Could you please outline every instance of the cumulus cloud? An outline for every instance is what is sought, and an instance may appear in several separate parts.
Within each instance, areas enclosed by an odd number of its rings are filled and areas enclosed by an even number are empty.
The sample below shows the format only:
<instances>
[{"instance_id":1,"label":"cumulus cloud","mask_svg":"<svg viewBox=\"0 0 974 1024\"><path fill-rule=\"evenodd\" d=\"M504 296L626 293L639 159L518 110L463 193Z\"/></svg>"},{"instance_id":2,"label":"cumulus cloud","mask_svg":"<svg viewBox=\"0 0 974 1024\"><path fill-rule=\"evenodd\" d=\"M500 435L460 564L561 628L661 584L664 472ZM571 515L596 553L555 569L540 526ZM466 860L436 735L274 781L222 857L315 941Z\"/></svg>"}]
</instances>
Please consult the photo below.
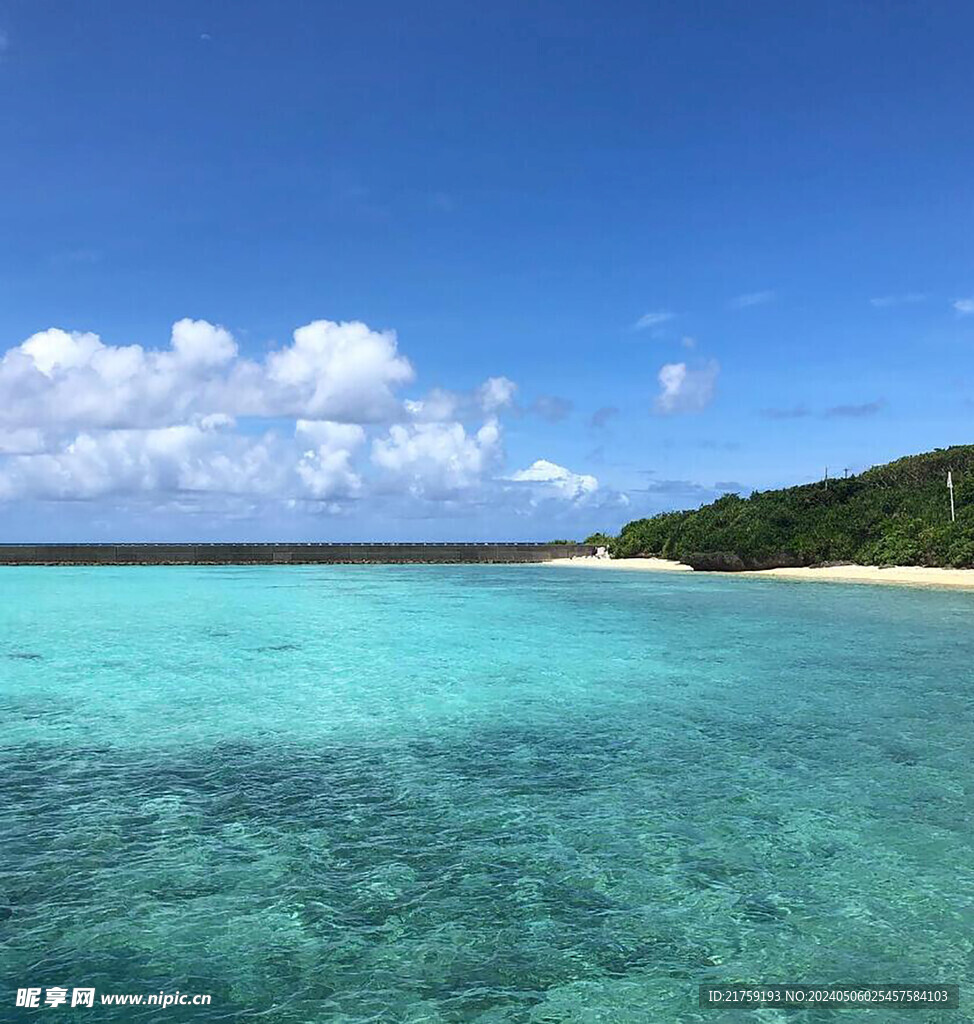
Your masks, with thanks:
<instances>
[{"instance_id":1,"label":"cumulus cloud","mask_svg":"<svg viewBox=\"0 0 974 1024\"><path fill-rule=\"evenodd\" d=\"M0 468L0 501L27 497L49 499L91 499L109 495L184 492L205 492L229 494L267 494L285 491L285 465L276 457L269 439L251 439L225 434L193 424L145 430L120 430L80 433L57 451L11 457Z\"/></svg>"},{"instance_id":2,"label":"cumulus cloud","mask_svg":"<svg viewBox=\"0 0 974 1024\"><path fill-rule=\"evenodd\" d=\"M355 497L362 491L362 479L352 466L353 452L365 442L366 434L361 425L335 422L299 419L295 427L295 435L299 442L310 444L304 451L296 467L296 473L307 495L317 500Z\"/></svg>"},{"instance_id":3,"label":"cumulus cloud","mask_svg":"<svg viewBox=\"0 0 974 1024\"><path fill-rule=\"evenodd\" d=\"M962 299L954 300L953 307L956 312L961 315L965 315L974 314L974 298L966 298Z\"/></svg>"},{"instance_id":4,"label":"cumulus cloud","mask_svg":"<svg viewBox=\"0 0 974 1024\"><path fill-rule=\"evenodd\" d=\"M171 337L171 346L178 359L190 366L210 367L223 365L236 357L238 352L237 344L230 333L224 328L216 326L202 320L195 321L185 317L173 325Z\"/></svg>"},{"instance_id":5,"label":"cumulus cloud","mask_svg":"<svg viewBox=\"0 0 974 1024\"><path fill-rule=\"evenodd\" d=\"M93 332L49 328L8 349L0 358L0 503L26 500L104 502L146 501L168 512L225 509L228 516L261 503L336 511L369 497L424 502L521 502L525 493L571 504L597 490L595 479L540 460L514 477L503 477L502 413L516 414L516 383L504 376L489 377L476 391L456 393L435 387L421 398L405 398L401 392L416 379L412 364L399 350L395 332L374 330L364 323L318 320L295 329L291 341L259 358L246 357L229 329L207 321L185 318L174 322L166 348L110 344ZM571 410L569 401L546 395L531 410L555 421Z\"/></svg>"},{"instance_id":6,"label":"cumulus cloud","mask_svg":"<svg viewBox=\"0 0 974 1024\"><path fill-rule=\"evenodd\" d=\"M365 443L365 425L403 414L394 390L413 379L413 367L398 351L395 333L374 331L362 323L313 322L294 331L293 343L269 354L262 362L242 358L233 335L222 326L186 318L173 324L167 349L147 349L138 344L119 346L104 343L98 334L50 328L9 349L0 360L0 457L0 499L91 499L121 495L224 494L319 500L357 496L363 480L352 466L353 453ZM236 431L237 417L297 417L292 438Z\"/></svg>"},{"instance_id":7,"label":"cumulus cloud","mask_svg":"<svg viewBox=\"0 0 974 1024\"><path fill-rule=\"evenodd\" d=\"M386 478L405 485L411 495L437 498L445 497L475 487L499 455L501 431L497 420L491 417L474 434L469 434L461 423L435 423L393 424L387 436L373 440L371 459L385 474Z\"/></svg>"},{"instance_id":8,"label":"cumulus cloud","mask_svg":"<svg viewBox=\"0 0 974 1024\"><path fill-rule=\"evenodd\" d=\"M36 333L26 340L20 348L21 352L29 356L38 370L47 377L52 377L55 371L76 369L90 362L94 356L105 349L98 336L90 333L73 332L69 333L56 328Z\"/></svg>"},{"instance_id":9,"label":"cumulus cloud","mask_svg":"<svg viewBox=\"0 0 974 1024\"><path fill-rule=\"evenodd\" d=\"M685 362L664 364L658 374L660 390L656 400L656 410L663 414L669 414L700 411L710 404L714 396L717 377L719 373L719 363L715 360L711 360L698 368L691 369Z\"/></svg>"},{"instance_id":10,"label":"cumulus cloud","mask_svg":"<svg viewBox=\"0 0 974 1024\"><path fill-rule=\"evenodd\" d=\"M645 329L660 325L675 318L676 314L670 311L664 310L658 310L645 313L635 322L634 327L637 330Z\"/></svg>"},{"instance_id":11,"label":"cumulus cloud","mask_svg":"<svg viewBox=\"0 0 974 1024\"><path fill-rule=\"evenodd\" d=\"M413 380L414 372L408 360L398 354L395 332L375 332L361 322L342 323L319 320L294 331L294 345L267 356L267 378L292 396L293 406L310 415L357 422L375 422L390 414L395 405L392 389Z\"/></svg>"},{"instance_id":12,"label":"cumulus cloud","mask_svg":"<svg viewBox=\"0 0 974 1024\"><path fill-rule=\"evenodd\" d=\"M362 488L362 479L354 470L351 463L351 454L343 450L332 450L322 447L305 451L295 468L306 495L317 500L348 498L358 495Z\"/></svg>"},{"instance_id":13,"label":"cumulus cloud","mask_svg":"<svg viewBox=\"0 0 974 1024\"><path fill-rule=\"evenodd\" d=\"M361 425L322 420L312 420L298 419L295 425L295 434L300 440L310 442L317 447L352 450L362 444L365 439L365 431Z\"/></svg>"},{"instance_id":14,"label":"cumulus cloud","mask_svg":"<svg viewBox=\"0 0 974 1024\"><path fill-rule=\"evenodd\" d=\"M72 425L82 427L144 428L182 423L191 415L301 416L355 422L378 422L399 413L395 389L413 380L414 373L409 361L398 353L395 332L376 332L359 322L339 323L321 320L295 330L292 344L269 354L262 363L242 358L230 331L207 322L184 319L174 323L168 349L146 350L141 345L108 346L95 334L48 329L7 351L0 363L0 425Z\"/></svg>"},{"instance_id":15,"label":"cumulus cloud","mask_svg":"<svg viewBox=\"0 0 974 1024\"><path fill-rule=\"evenodd\" d=\"M530 489L539 498L556 497L560 499L577 502L585 500L595 494L598 489L597 477L585 474L577 474L560 465L544 459L539 459L526 469L517 471L508 478L512 482L530 485Z\"/></svg>"}]
</instances>

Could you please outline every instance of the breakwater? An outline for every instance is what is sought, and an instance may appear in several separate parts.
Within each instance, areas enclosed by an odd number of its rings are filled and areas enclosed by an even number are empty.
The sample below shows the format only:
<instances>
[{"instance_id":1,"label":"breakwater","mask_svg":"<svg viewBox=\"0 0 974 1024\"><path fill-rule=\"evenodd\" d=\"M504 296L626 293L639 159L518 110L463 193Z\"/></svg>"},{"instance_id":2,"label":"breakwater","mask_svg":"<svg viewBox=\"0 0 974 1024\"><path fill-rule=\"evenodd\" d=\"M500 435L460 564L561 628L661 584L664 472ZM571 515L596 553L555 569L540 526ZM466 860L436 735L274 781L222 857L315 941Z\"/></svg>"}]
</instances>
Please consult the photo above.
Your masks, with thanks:
<instances>
[{"instance_id":1,"label":"breakwater","mask_svg":"<svg viewBox=\"0 0 974 1024\"><path fill-rule=\"evenodd\" d=\"M595 553L595 545L551 543L500 542L496 543L242 543L0 544L0 565L110 565L299 564L385 563L528 563Z\"/></svg>"}]
</instances>

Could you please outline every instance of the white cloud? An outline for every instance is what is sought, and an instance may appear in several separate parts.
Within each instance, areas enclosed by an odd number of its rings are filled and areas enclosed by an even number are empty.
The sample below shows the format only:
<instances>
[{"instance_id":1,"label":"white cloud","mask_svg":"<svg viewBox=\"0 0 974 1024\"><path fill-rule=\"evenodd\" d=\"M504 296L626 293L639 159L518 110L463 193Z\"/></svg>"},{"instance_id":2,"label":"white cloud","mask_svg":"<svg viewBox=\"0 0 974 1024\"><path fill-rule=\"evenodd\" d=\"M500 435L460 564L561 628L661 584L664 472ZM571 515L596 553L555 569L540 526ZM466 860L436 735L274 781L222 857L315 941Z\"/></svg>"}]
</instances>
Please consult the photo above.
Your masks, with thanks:
<instances>
[{"instance_id":1,"label":"white cloud","mask_svg":"<svg viewBox=\"0 0 974 1024\"><path fill-rule=\"evenodd\" d=\"M393 515L398 506L424 516L423 503L442 509L506 508L518 515L551 500L570 513L573 504L590 504L599 488L596 479L544 460L504 477L501 414L516 414L517 385L505 376L492 376L474 391L456 392L436 388L413 400L400 393L416 376L392 331L374 331L364 323L317 320L294 331L292 342L258 359L245 356L228 328L189 318L175 321L166 348L110 344L94 333L49 327L0 354L0 504L34 500L85 502L99 508L149 507L172 514L198 512L231 518L276 506L280 515L296 509L338 512L372 497ZM569 402L548 398L535 409L553 419L565 414ZM610 491L597 501L622 501Z\"/></svg>"},{"instance_id":2,"label":"white cloud","mask_svg":"<svg viewBox=\"0 0 974 1024\"><path fill-rule=\"evenodd\" d=\"M958 314L963 315L968 315L974 313L974 298L967 298L954 301L953 307Z\"/></svg>"},{"instance_id":3,"label":"white cloud","mask_svg":"<svg viewBox=\"0 0 974 1024\"><path fill-rule=\"evenodd\" d=\"M751 293L746 293L738 296L730 301L731 308L738 309L742 309L767 304L774 301L775 297L775 292L771 290L764 290Z\"/></svg>"},{"instance_id":4,"label":"white cloud","mask_svg":"<svg viewBox=\"0 0 974 1024\"><path fill-rule=\"evenodd\" d=\"M436 388L420 400L407 400L404 404L406 411L410 417L417 420L431 422L451 420L456 417L463 403L461 397L451 392Z\"/></svg>"},{"instance_id":5,"label":"white cloud","mask_svg":"<svg viewBox=\"0 0 974 1024\"><path fill-rule=\"evenodd\" d=\"M230 418L211 416L192 424L142 430L130 429L81 432L49 452L30 453L22 446L19 455L0 461L0 501L25 498L87 500L110 496L191 494L248 495L274 499L291 498L332 499L356 495L362 482L351 466L352 450L363 442L366 434L358 425L303 423L295 431L305 450L272 434L254 437L233 433Z\"/></svg>"},{"instance_id":6,"label":"white cloud","mask_svg":"<svg viewBox=\"0 0 974 1024\"><path fill-rule=\"evenodd\" d=\"M641 330L660 325L675 318L676 314L672 312L663 310L648 312L639 318L634 325L635 330Z\"/></svg>"},{"instance_id":7,"label":"white cloud","mask_svg":"<svg viewBox=\"0 0 974 1024\"><path fill-rule=\"evenodd\" d=\"M14 456L0 465L0 499L28 498L63 499L90 499L109 495L184 492L211 492L227 494L269 494L284 489L285 467L276 457L268 440L227 435L198 426L184 425L146 430L119 430L81 433L53 453Z\"/></svg>"},{"instance_id":8,"label":"white cloud","mask_svg":"<svg viewBox=\"0 0 974 1024\"><path fill-rule=\"evenodd\" d=\"M352 453L365 442L366 434L361 425L326 421L297 420L294 436L302 443L309 443L315 446L304 451L295 469L307 494L316 499L332 499L355 496L362 490L362 479L352 466Z\"/></svg>"},{"instance_id":9,"label":"white cloud","mask_svg":"<svg viewBox=\"0 0 974 1024\"><path fill-rule=\"evenodd\" d=\"M374 439L372 447L372 463L383 471L387 478L405 486L412 496L443 497L471 488L482 482L488 470L499 459L501 430L497 419L489 418L475 434L468 434L461 423L417 423L406 425L394 424L386 437Z\"/></svg>"},{"instance_id":10,"label":"white cloud","mask_svg":"<svg viewBox=\"0 0 974 1024\"><path fill-rule=\"evenodd\" d=\"M317 446L333 449L342 449L353 450L365 441L365 431L361 425L342 423L332 421L299 419L295 426L296 437L303 442L309 442Z\"/></svg>"},{"instance_id":11,"label":"white cloud","mask_svg":"<svg viewBox=\"0 0 974 1024\"><path fill-rule=\"evenodd\" d=\"M402 410L394 390L414 379L410 362L398 353L394 332L374 332L363 323L318 321L295 330L292 345L270 353L262 363L240 357L236 342L226 329L204 321L183 319L173 325L169 349L147 350L138 345L109 346L94 333L68 332L54 327L7 351L0 362L0 426L157 427L184 423L189 416L219 413L235 416L295 416L367 423L396 418Z\"/></svg>"},{"instance_id":12,"label":"white cloud","mask_svg":"<svg viewBox=\"0 0 974 1024\"><path fill-rule=\"evenodd\" d=\"M293 344L269 354L262 363L244 359L229 330L202 320L181 319L173 325L168 349L106 345L96 334L48 328L7 351L0 360L0 456L0 498L90 499L109 495L195 493L246 494L285 498L329 499L357 494L363 482L351 465L352 453L365 442L365 424L402 415L393 389L413 379L412 366L398 352L394 333L373 331L364 324L317 321L295 331ZM249 436L236 430L236 417L298 417L294 439Z\"/></svg>"},{"instance_id":13,"label":"white cloud","mask_svg":"<svg viewBox=\"0 0 974 1024\"><path fill-rule=\"evenodd\" d=\"M508 378L501 376L488 378L478 391L481 405L484 411L490 413L502 408L509 407L512 403L518 386Z\"/></svg>"},{"instance_id":14,"label":"white cloud","mask_svg":"<svg viewBox=\"0 0 974 1024\"><path fill-rule=\"evenodd\" d=\"M420 422L446 422L496 414L505 409L518 412L515 399L518 388L515 382L504 376L489 377L477 388L470 392L456 392L435 387L422 398L404 401L403 407L408 419Z\"/></svg>"},{"instance_id":15,"label":"white cloud","mask_svg":"<svg viewBox=\"0 0 974 1024\"><path fill-rule=\"evenodd\" d=\"M657 411L664 414L701 411L713 400L719 368L717 360L710 360L700 368L690 369L685 362L664 364L660 370L658 376L660 392L656 400Z\"/></svg>"},{"instance_id":16,"label":"white cloud","mask_svg":"<svg viewBox=\"0 0 974 1024\"><path fill-rule=\"evenodd\" d=\"M0 429L0 455L29 454L44 451L46 443L43 432L35 428L26 427L10 430Z\"/></svg>"},{"instance_id":17,"label":"white cloud","mask_svg":"<svg viewBox=\"0 0 974 1024\"><path fill-rule=\"evenodd\" d=\"M237 344L230 333L223 327L215 326L203 320L193 320L185 318L178 321L172 326L171 345L174 352L181 361L191 366L210 367L220 366L233 360L238 354Z\"/></svg>"},{"instance_id":18,"label":"white cloud","mask_svg":"<svg viewBox=\"0 0 974 1024\"><path fill-rule=\"evenodd\" d=\"M351 462L351 453L343 450L330 450L324 447L306 451L297 465L296 470L305 490L310 497L320 500L353 497L361 491L362 485L361 477L354 471Z\"/></svg>"},{"instance_id":19,"label":"white cloud","mask_svg":"<svg viewBox=\"0 0 974 1024\"><path fill-rule=\"evenodd\" d=\"M196 418L195 422L204 430L216 430L228 428L233 428L236 424L236 420L232 417L226 414L220 413L213 413Z\"/></svg>"},{"instance_id":20,"label":"white cloud","mask_svg":"<svg viewBox=\"0 0 974 1024\"><path fill-rule=\"evenodd\" d=\"M285 408L311 416L355 422L376 422L392 415L396 404L391 390L414 379L414 372L408 360L398 354L395 332L376 332L359 322L337 323L321 319L294 331L294 345L267 356L266 370L269 381L281 387L291 398L282 402Z\"/></svg>"},{"instance_id":21,"label":"white cloud","mask_svg":"<svg viewBox=\"0 0 974 1024\"><path fill-rule=\"evenodd\" d=\"M594 495L598 488L598 480L593 476L585 474L577 474L560 465L544 459L539 459L526 469L517 471L507 478L512 482L530 484L532 490L538 498L552 497L569 501L581 501Z\"/></svg>"},{"instance_id":22,"label":"white cloud","mask_svg":"<svg viewBox=\"0 0 974 1024\"><path fill-rule=\"evenodd\" d=\"M69 332L54 328L34 334L23 343L20 350L29 357L40 372L50 378L57 371L66 371L78 368L90 363L93 357L105 349L97 335L91 333Z\"/></svg>"}]
</instances>

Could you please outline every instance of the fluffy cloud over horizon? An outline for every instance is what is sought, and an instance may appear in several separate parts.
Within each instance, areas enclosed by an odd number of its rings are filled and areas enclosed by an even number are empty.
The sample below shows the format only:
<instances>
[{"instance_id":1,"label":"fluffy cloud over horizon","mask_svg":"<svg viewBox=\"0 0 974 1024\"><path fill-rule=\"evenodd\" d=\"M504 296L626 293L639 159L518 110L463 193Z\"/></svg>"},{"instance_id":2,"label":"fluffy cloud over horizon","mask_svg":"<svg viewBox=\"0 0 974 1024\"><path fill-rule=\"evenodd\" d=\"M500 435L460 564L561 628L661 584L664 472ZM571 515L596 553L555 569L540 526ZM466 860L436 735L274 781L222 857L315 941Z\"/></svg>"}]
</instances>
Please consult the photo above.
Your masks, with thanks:
<instances>
[{"instance_id":1,"label":"fluffy cloud over horizon","mask_svg":"<svg viewBox=\"0 0 974 1024\"><path fill-rule=\"evenodd\" d=\"M401 407L393 391L415 378L409 361L398 353L395 332L376 332L359 322L339 323L320 320L295 330L292 344L271 352L260 362L241 357L235 340L226 329L201 320L182 319L173 324L169 349L151 350L138 345L118 346L105 345L98 335L52 328L35 334L0 358L0 426L142 428L183 423L192 415L223 414L231 416L300 417L371 423L393 418Z\"/></svg>"},{"instance_id":2,"label":"fluffy cloud over horizon","mask_svg":"<svg viewBox=\"0 0 974 1024\"><path fill-rule=\"evenodd\" d=\"M386 483L390 480L404 487L409 494L418 497L454 497L481 482L487 470L500 460L501 427L495 418L490 418L474 434L469 434L460 422L446 423L393 424L387 436L375 439L372 448L372 462L384 472Z\"/></svg>"},{"instance_id":3,"label":"fluffy cloud over horizon","mask_svg":"<svg viewBox=\"0 0 974 1024\"><path fill-rule=\"evenodd\" d=\"M406 398L401 391L416 381L414 366L400 350L395 332L374 330L362 322L315 321L294 330L291 341L258 359L245 356L229 330L204 320L182 319L173 324L167 348L107 344L95 333L49 328L8 349L0 359L0 501L122 501L133 498L169 508L235 508L240 500L333 512L370 498L387 503L503 502L512 507L529 505L535 498L509 486L517 477L504 476L503 414L515 412L516 383L502 375L491 377L473 391L454 393L436 387L421 398ZM565 506L593 500L599 487L595 479L538 459L529 481Z\"/></svg>"},{"instance_id":4,"label":"fluffy cloud over horizon","mask_svg":"<svg viewBox=\"0 0 974 1024\"><path fill-rule=\"evenodd\" d=\"M559 498L574 501L582 501L594 496L598 489L598 481L594 476L574 473L564 467L544 459L539 459L525 469L517 471L508 478L512 482L528 485L534 496L534 500L541 498Z\"/></svg>"},{"instance_id":5,"label":"fluffy cloud over horizon","mask_svg":"<svg viewBox=\"0 0 974 1024\"><path fill-rule=\"evenodd\" d=\"M186 493L269 496L283 485L284 465L276 458L272 438L251 441L235 435L217 438L213 431L197 424L140 430L123 429L96 433L82 432L55 451L13 457L0 464L0 500L35 498L46 500L88 500L113 495Z\"/></svg>"}]
</instances>

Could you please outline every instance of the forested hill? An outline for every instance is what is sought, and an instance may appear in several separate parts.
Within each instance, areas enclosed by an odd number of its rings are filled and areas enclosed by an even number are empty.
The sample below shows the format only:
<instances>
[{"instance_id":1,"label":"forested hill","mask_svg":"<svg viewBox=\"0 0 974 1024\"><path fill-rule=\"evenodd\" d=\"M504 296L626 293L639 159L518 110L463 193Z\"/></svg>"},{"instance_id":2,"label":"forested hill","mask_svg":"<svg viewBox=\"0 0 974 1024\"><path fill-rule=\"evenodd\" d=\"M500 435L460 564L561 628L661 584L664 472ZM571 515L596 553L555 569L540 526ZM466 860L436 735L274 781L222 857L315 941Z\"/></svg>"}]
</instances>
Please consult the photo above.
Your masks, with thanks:
<instances>
[{"instance_id":1,"label":"forested hill","mask_svg":"<svg viewBox=\"0 0 974 1024\"><path fill-rule=\"evenodd\" d=\"M668 513L628 523L610 546L613 557L652 555L680 560L698 568L735 569L834 562L974 567L974 445L962 445L898 459L855 476L752 494L746 499L732 493L696 510ZM946 477L952 471L957 519L952 524Z\"/></svg>"}]
</instances>

